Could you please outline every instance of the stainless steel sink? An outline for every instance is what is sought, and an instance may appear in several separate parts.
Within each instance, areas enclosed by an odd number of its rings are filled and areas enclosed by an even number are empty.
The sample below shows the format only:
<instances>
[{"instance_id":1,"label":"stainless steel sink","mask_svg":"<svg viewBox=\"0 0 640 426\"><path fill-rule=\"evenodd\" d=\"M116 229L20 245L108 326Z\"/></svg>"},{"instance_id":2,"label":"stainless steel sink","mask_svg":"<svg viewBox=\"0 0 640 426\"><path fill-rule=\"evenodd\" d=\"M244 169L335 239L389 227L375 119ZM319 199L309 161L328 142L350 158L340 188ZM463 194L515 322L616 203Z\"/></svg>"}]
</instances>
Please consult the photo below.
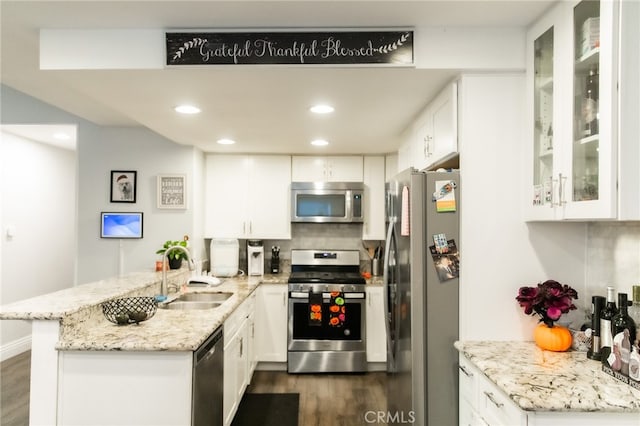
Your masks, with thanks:
<instances>
[{"instance_id":1,"label":"stainless steel sink","mask_svg":"<svg viewBox=\"0 0 640 426\"><path fill-rule=\"evenodd\" d=\"M177 310L198 310L213 309L219 307L223 302L203 301L183 301L177 300L166 304L159 305L158 307L162 309Z\"/></svg>"},{"instance_id":2,"label":"stainless steel sink","mask_svg":"<svg viewBox=\"0 0 640 426\"><path fill-rule=\"evenodd\" d=\"M177 298L176 301L190 302L223 302L230 298L234 293L186 293Z\"/></svg>"}]
</instances>

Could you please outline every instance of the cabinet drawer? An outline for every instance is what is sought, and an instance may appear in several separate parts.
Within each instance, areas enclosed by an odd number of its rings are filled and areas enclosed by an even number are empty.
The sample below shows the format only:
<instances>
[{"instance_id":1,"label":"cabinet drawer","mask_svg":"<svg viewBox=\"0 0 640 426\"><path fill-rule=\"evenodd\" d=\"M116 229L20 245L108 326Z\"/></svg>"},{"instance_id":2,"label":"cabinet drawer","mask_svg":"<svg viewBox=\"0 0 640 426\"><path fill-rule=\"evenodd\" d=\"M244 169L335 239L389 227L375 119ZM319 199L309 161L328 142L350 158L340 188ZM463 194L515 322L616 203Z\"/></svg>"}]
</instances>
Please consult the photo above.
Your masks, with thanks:
<instances>
[{"instance_id":1,"label":"cabinet drawer","mask_svg":"<svg viewBox=\"0 0 640 426\"><path fill-rule=\"evenodd\" d=\"M514 402L500 390L490 380L483 376L478 379L478 412L483 421L492 426L527 426L526 414L516 406Z\"/></svg>"},{"instance_id":2,"label":"cabinet drawer","mask_svg":"<svg viewBox=\"0 0 640 426\"><path fill-rule=\"evenodd\" d=\"M247 317L249 304L247 302L248 299L235 309L235 311L224 321L224 340L226 345L234 335Z\"/></svg>"},{"instance_id":3,"label":"cabinet drawer","mask_svg":"<svg viewBox=\"0 0 640 426\"><path fill-rule=\"evenodd\" d=\"M459 357L459 395L461 400L466 400L474 408L478 406L477 389L478 378L481 373L475 368L465 356L461 355Z\"/></svg>"}]
</instances>

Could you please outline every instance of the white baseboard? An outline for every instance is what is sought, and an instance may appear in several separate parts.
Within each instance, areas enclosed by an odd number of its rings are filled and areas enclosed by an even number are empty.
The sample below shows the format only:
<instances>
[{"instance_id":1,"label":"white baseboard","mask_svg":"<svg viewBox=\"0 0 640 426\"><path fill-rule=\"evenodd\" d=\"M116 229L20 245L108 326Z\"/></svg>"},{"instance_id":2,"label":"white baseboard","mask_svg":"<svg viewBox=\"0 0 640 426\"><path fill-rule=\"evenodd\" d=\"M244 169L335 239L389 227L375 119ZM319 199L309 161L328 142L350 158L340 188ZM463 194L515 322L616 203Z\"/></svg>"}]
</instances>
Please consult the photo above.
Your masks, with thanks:
<instances>
[{"instance_id":1,"label":"white baseboard","mask_svg":"<svg viewBox=\"0 0 640 426\"><path fill-rule=\"evenodd\" d=\"M29 335L10 342L6 344L0 346L0 362L6 360L22 353L31 349L31 335Z\"/></svg>"}]
</instances>

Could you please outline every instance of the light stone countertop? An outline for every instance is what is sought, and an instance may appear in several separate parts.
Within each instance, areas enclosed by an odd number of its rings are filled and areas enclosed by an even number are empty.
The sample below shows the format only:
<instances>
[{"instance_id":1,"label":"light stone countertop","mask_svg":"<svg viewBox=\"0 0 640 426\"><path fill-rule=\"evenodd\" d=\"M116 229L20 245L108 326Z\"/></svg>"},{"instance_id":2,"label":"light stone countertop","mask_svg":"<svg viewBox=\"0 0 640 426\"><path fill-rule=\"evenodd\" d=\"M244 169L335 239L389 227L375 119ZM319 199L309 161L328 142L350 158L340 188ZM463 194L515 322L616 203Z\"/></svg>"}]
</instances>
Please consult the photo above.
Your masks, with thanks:
<instances>
[{"instance_id":1,"label":"light stone countertop","mask_svg":"<svg viewBox=\"0 0 640 426\"><path fill-rule=\"evenodd\" d=\"M57 350L104 351L192 351L198 348L215 329L261 284L287 284L287 274L246 277L223 278L222 285L207 287L188 287L188 292L230 292L235 294L217 308L208 310L180 310L158 309L153 317L139 324L117 325L107 321L102 312L101 303L118 297L151 296L159 293L161 273L143 272L74 287L49 294L1 306L0 319L45 320L58 320L60 324L60 335L56 346ZM168 272L168 283L181 286L191 274L187 269ZM177 297L178 293L170 293L169 300Z\"/></svg>"},{"instance_id":2,"label":"light stone countertop","mask_svg":"<svg viewBox=\"0 0 640 426\"><path fill-rule=\"evenodd\" d=\"M591 412L640 412L640 391L616 379L601 371L601 363L586 358L586 353L577 351L559 352L546 351L537 347L534 342L464 341L458 341L454 345L462 354L507 395L524 411Z\"/></svg>"}]
</instances>

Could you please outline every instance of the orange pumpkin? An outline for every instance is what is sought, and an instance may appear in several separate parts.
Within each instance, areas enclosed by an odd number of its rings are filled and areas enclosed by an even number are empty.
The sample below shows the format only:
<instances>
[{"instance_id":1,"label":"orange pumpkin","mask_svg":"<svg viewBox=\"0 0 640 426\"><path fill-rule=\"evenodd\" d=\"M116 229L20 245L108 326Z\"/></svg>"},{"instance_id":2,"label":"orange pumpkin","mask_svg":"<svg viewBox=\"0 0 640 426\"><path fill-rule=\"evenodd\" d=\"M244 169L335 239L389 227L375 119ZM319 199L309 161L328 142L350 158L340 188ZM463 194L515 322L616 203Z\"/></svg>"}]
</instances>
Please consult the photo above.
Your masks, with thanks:
<instances>
[{"instance_id":1,"label":"orange pumpkin","mask_svg":"<svg viewBox=\"0 0 640 426\"><path fill-rule=\"evenodd\" d=\"M534 330L534 338L536 345L542 349L557 352L563 352L570 348L572 341L572 337L570 331L565 327L554 325L553 327L549 327L541 322Z\"/></svg>"}]
</instances>

